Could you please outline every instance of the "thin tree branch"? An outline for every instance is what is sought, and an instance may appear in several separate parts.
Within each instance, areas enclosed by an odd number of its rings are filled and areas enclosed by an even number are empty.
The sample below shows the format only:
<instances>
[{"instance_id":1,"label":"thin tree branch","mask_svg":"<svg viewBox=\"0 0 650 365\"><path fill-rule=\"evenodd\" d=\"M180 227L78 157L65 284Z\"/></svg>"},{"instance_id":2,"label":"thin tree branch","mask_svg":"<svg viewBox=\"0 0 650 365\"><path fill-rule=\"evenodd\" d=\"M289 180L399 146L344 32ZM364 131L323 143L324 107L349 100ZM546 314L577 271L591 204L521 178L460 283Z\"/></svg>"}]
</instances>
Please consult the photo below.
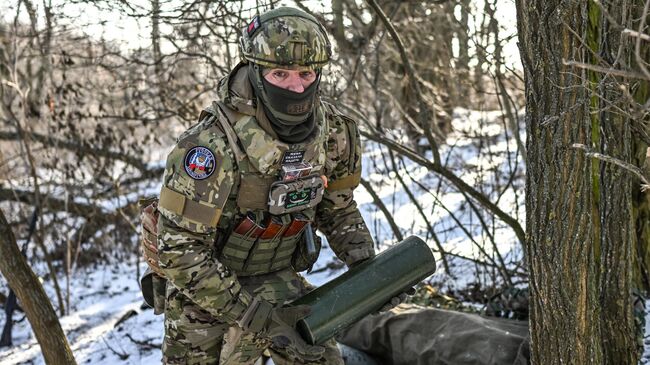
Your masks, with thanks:
<instances>
[{"instance_id":1,"label":"thin tree branch","mask_svg":"<svg viewBox=\"0 0 650 365\"><path fill-rule=\"evenodd\" d=\"M375 205L380 209L385 216L394 234L398 241L402 241L404 239L402 234L394 219L383 202L381 200L368 181L362 178L360 182L361 184L372 197Z\"/></svg>"},{"instance_id":2,"label":"thin tree branch","mask_svg":"<svg viewBox=\"0 0 650 365\"><path fill-rule=\"evenodd\" d=\"M650 189L650 183L643 173L638 167L621 160L614 157L595 152L591 150L586 146L582 144L575 143L570 147L577 149L585 151L585 155L617 166L631 173L641 180L641 191L644 192Z\"/></svg>"},{"instance_id":3,"label":"thin tree branch","mask_svg":"<svg viewBox=\"0 0 650 365\"><path fill-rule=\"evenodd\" d=\"M392 166L392 171L396 172L396 177L403 189L422 218L427 226L427 229L430 233L440 252L444 269L447 274L452 275L448 261L446 256L446 252L436 234L433 226L424 212L422 207L413 193L407 185L400 173L398 164L396 163L394 153L389 150L389 155Z\"/></svg>"},{"instance_id":4,"label":"thin tree branch","mask_svg":"<svg viewBox=\"0 0 650 365\"><path fill-rule=\"evenodd\" d=\"M80 153L84 155L89 155L108 158L114 160L122 161L136 168L144 173L149 173L150 171L141 158L137 158L124 153L114 152L104 148L99 148L79 142L68 141L56 138L48 135L44 135L37 133L24 131L25 136L30 138L45 145L69 150ZM0 140L19 140L20 138L18 133L12 132L0 131Z\"/></svg>"},{"instance_id":5,"label":"thin tree branch","mask_svg":"<svg viewBox=\"0 0 650 365\"><path fill-rule=\"evenodd\" d=\"M77 216L86 218L93 217L104 217L106 220L119 218L118 213L108 211L98 206L91 204L87 204L81 203L72 199L60 199L50 195L43 195L44 206L53 211L68 212ZM0 201L15 201L30 204L34 203L33 199L34 193L33 191L18 189L10 189L0 187ZM137 205L137 202L128 202L122 209Z\"/></svg>"},{"instance_id":6,"label":"thin tree branch","mask_svg":"<svg viewBox=\"0 0 650 365\"><path fill-rule=\"evenodd\" d=\"M646 66L647 59L645 62L641 53L641 37L637 37L635 44L635 57L638 66L646 77L645 79L650 81L650 72ZM650 0L646 0L643 10L641 18L639 24L638 33L642 34L644 29L646 26L646 21L650 7Z\"/></svg>"},{"instance_id":7,"label":"thin tree branch","mask_svg":"<svg viewBox=\"0 0 650 365\"><path fill-rule=\"evenodd\" d=\"M493 213L514 230L517 237L523 245L525 242L525 233L518 221L506 213L493 203L483 194L466 183L452 172L441 165L430 161L419 155L414 151L403 145L391 140L371 134L361 129L361 135L373 141L377 142L423 166L430 170L439 174L444 177L459 189L466 192L480 204Z\"/></svg>"},{"instance_id":8,"label":"thin tree branch","mask_svg":"<svg viewBox=\"0 0 650 365\"><path fill-rule=\"evenodd\" d=\"M620 70L612 68L608 68L596 65L590 64L574 61L568 61L564 60L562 64L569 66L574 66L578 68L585 69L609 75L617 76L621 77L638 79L643 80L650 80L650 74L646 76L645 74L630 71Z\"/></svg>"},{"instance_id":9,"label":"thin tree branch","mask_svg":"<svg viewBox=\"0 0 650 365\"><path fill-rule=\"evenodd\" d=\"M407 74L408 80L415 94L418 101L418 120L431 147L434 159L434 164L440 164L440 158L438 145L431 131L442 137L437 125L435 112L430 112L436 108L429 108L423 97L423 93L417 78L413 67L408 58L405 47L399 35L389 19L375 0L369 0L368 3L375 11L393 39L397 47Z\"/></svg>"},{"instance_id":10,"label":"thin tree branch","mask_svg":"<svg viewBox=\"0 0 650 365\"><path fill-rule=\"evenodd\" d=\"M626 28L622 32L623 35L627 35L632 37L636 37L641 39L645 41L650 41L650 36L646 34L631 30Z\"/></svg>"}]
</instances>

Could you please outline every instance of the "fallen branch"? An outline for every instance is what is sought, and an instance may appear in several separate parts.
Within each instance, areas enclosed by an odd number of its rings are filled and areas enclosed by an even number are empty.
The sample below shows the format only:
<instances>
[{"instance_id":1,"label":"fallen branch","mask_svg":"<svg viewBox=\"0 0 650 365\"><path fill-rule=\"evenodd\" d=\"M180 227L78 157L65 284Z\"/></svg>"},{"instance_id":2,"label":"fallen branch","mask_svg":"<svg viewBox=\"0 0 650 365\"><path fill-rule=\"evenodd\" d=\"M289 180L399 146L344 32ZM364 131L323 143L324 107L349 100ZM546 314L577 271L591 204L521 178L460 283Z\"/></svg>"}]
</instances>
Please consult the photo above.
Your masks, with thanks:
<instances>
[{"instance_id":1,"label":"fallen branch","mask_svg":"<svg viewBox=\"0 0 650 365\"><path fill-rule=\"evenodd\" d=\"M137 313L136 311L132 309L128 311L125 314L117 320L114 326L114 328L116 328L123 323L129 319L133 317L138 315L138 311Z\"/></svg>"},{"instance_id":2,"label":"fallen branch","mask_svg":"<svg viewBox=\"0 0 650 365\"><path fill-rule=\"evenodd\" d=\"M145 348L146 349L160 349L162 345L163 344L159 344L149 341L142 341L134 339L131 335L127 333L125 336L131 341L137 345Z\"/></svg>"},{"instance_id":3,"label":"fallen branch","mask_svg":"<svg viewBox=\"0 0 650 365\"><path fill-rule=\"evenodd\" d=\"M123 361L128 359L130 355L125 353L121 353L117 351L112 347L109 344L103 336L102 338L103 342L104 342L108 349L112 352L117 356Z\"/></svg>"}]
</instances>

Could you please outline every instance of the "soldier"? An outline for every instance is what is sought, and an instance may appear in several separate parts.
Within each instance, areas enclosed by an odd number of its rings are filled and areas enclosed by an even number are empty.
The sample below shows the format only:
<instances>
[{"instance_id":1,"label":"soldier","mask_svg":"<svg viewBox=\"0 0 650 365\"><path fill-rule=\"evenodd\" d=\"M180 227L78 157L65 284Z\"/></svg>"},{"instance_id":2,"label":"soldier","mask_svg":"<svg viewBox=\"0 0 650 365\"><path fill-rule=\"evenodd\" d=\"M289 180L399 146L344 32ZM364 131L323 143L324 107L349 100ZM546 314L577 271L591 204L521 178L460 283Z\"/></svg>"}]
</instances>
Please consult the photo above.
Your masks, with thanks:
<instances>
[{"instance_id":1,"label":"soldier","mask_svg":"<svg viewBox=\"0 0 650 365\"><path fill-rule=\"evenodd\" d=\"M240 40L241 62L219 84L217 101L200 114L199 123L182 134L168 157L158 206L157 245L144 245L150 266L167 280L164 298L165 327L163 362L167 364L253 364L268 347L275 364L344 364L333 340L321 346L307 345L297 332L294 324L310 312L306 306L284 306L288 302L305 294L311 287L297 272L310 268L318 256L320 241L313 234L313 228L323 232L337 257L350 266L375 255L372 239L353 198L353 191L359 184L361 172L361 147L356 123L319 98L318 91L323 67L330 61L331 49L326 32L313 16L293 8L279 8L255 17L243 31ZM157 230L149 206L148 231ZM315 237L315 248L305 244Z\"/></svg>"}]
</instances>

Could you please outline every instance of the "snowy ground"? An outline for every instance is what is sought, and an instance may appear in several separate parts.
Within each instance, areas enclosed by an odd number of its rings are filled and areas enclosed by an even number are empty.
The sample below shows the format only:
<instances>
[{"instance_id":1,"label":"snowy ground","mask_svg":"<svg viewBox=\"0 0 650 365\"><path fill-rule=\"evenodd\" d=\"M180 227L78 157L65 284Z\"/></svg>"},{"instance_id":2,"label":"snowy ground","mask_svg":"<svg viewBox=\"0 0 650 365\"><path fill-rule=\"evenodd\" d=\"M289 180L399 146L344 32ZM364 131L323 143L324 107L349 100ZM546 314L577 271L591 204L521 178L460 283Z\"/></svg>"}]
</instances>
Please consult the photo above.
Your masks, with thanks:
<instances>
[{"instance_id":1,"label":"snowy ground","mask_svg":"<svg viewBox=\"0 0 650 365\"><path fill-rule=\"evenodd\" d=\"M646 324L644 334L644 353L639 363L645 365L650 363L650 306L650 300L647 300L645 304L646 312L645 318Z\"/></svg>"},{"instance_id":2,"label":"snowy ground","mask_svg":"<svg viewBox=\"0 0 650 365\"><path fill-rule=\"evenodd\" d=\"M78 270L71 281L71 313L60 319L79 364L160 364L160 348L162 337L162 316L154 316L152 310L143 308L137 280L135 259L130 263L123 262ZM515 142L504 133L502 122L496 113L483 113L457 110L454 125L457 131L448 137L447 144L441 150L441 155L453 171L469 184L477 186L504 210L523 222L524 188L524 168L517 154ZM495 247L490 246L488 237L467 205L466 200L458 191L425 169L409 161L399 162L399 174L416 197L421 210L432 225L445 250L461 256L485 259L486 255L494 259ZM365 144L363 177L372 183L377 193L393 215L404 236L416 234L422 237L435 249L435 244L423 216L416 214L415 206L391 170L388 152L374 143ZM23 313L14 314L14 347L0 350L0 363L5 364L44 364L38 346ZM376 208L369 193L360 187L355 193L356 200L381 251L396 241L381 211ZM490 273L479 273L472 262L456 258L451 261L452 273L445 273L441 266L433 278L438 282L444 282L447 288L461 288L473 282L484 280ZM496 247L508 262L516 262L521 255L514 232L500 222L487 221L491 236L495 237ZM308 280L317 285L323 284L341 272L321 269L334 260L330 249L324 249L315 268L316 273L308 275ZM43 282L51 298L55 298L49 279ZM46 273L39 263L32 262L38 274ZM0 277L0 291L7 293L5 282ZM483 254L477 251L477 245L486 244ZM4 313L0 313L0 325L5 323ZM456 219L462 223L466 231L459 229ZM489 140L488 145L471 136ZM145 268L140 263L140 272Z\"/></svg>"},{"instance_id":3,"label":"snowy ground","mask_svg":"<svg viewBox=\"0 0 650 365\"><path fill-rule=\"evenodd\" d=\"M98 269L85 269L77 273L71 284L71 314L61 318L61 324L69 339L72 349L79 364L159 364L161 337L163 329L161 316L154 316L152 310L141 308L142 301L133 265L117 264L113 266L105 266ZM14 326L13 337L14 347L0 352L1 364L43 364L38 345L23 313L18 312L13 316L20 321ZM0 323L5 323L4 312L0 316Z\"/></svg>"}]
</instances>

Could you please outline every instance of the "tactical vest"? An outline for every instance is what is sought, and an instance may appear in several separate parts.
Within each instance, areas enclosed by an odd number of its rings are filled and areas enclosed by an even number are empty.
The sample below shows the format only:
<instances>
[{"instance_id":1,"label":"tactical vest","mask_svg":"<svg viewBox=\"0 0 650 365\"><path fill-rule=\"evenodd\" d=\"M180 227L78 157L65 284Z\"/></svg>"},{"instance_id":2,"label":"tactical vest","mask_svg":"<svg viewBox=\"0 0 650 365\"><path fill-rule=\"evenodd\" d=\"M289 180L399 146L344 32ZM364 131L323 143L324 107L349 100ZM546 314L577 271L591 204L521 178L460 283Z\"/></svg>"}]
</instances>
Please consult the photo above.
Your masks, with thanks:
<instances>
[{"instance_id":1,"label":"tactical vest","mask_svg":"<svg viewBox=\"0 0 650 365\"><path fill-rule=\"evenodd\" d=\"M219 225L223 233L217 240L218 260L241 276L260 275L290 267L292 257L307 225L314 219L316 206L322 199L326 182L324 175L329 127L322 108L318 108L319 130L302 143L288 145L272 137L260 127L255 117L238 113L220 103L214 103L205 113L211 114L224 132L234 156L238 172L238 179L229 199L238 212L226 225ZM308 170L295 169L296 166L311 166Z\"/></svg>"}]
</instances>

